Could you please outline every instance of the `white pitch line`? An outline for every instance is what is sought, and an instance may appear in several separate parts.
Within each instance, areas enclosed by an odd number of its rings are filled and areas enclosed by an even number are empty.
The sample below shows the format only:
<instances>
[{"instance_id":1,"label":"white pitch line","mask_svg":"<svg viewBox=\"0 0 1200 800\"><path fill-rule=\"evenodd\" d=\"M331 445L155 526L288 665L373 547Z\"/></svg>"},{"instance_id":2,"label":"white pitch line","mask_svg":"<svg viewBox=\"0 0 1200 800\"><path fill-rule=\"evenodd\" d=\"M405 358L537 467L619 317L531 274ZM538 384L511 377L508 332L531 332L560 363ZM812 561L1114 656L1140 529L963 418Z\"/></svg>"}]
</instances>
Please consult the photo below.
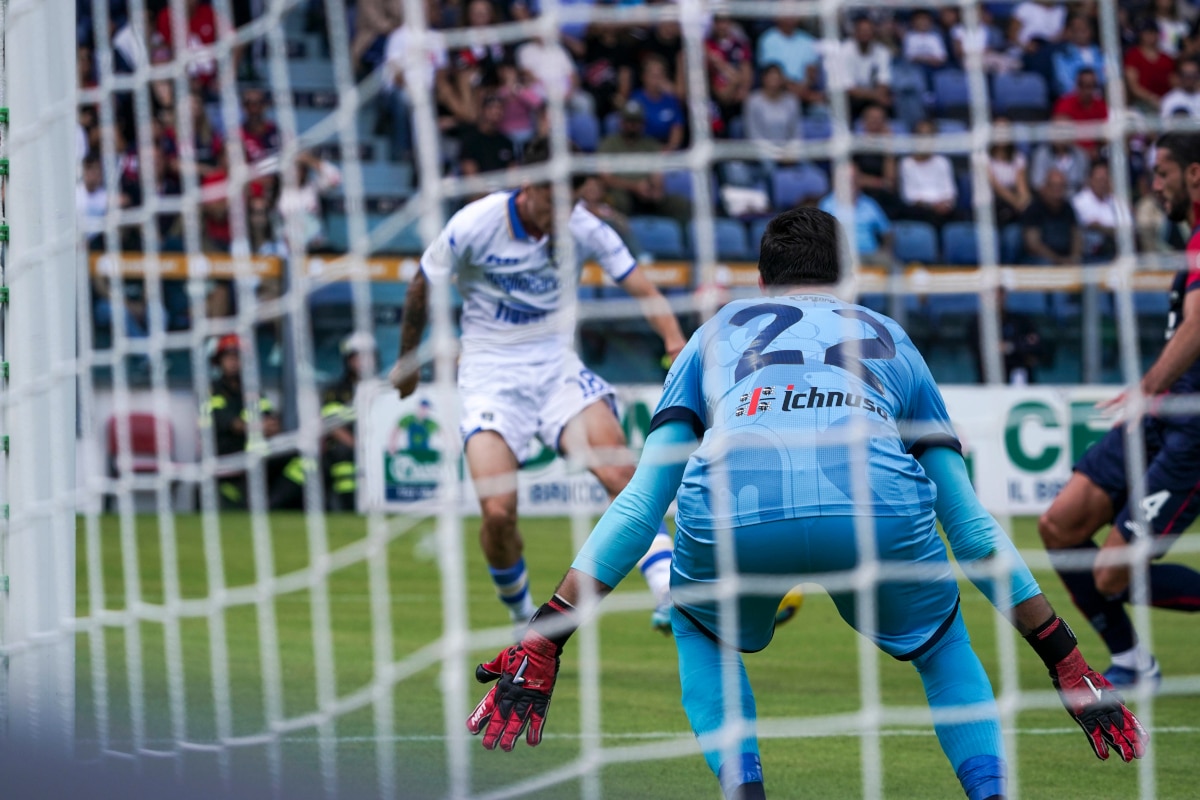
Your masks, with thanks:
<instances>
[{"instance_id":1,"label":"white pitch line","mask_svg":"<svg viewBox=\"0 0 1200 800\"><path fill-rule=\"evenodd\" d=\"M397 735L388 737L356 736L331 737L332 741L341 744L388 742L397 743L436 743L445 742L449 736L430 734L426 735ZM603 733L588 737L611 741L692 739L692 734L687 731L656 731L647 732ZM759 738L856 738L859 733L806 733L802 731L793 731L776 733L759 731ZM1079 727L1057 727L1049 728L1006 729L1004 733L1037 736L1078 735ZM888 728L878 732L885 737L923 737L934 736L933 728ZM1174 734L1200 734L1200 726L1164 726L1154 728L1151 735ZM324 737L292 735L279 738L282 743L293 744L318 743L331 740ZM584 738L585 734L548 732L543 735L543 740L576 740ZM174 741L167 739L144 739L145 747L171 746ZM115 747L131 743L109 739L108 746ZM76 743L96 745L98 741L89 739L78 739ZM216 741L188 741L192 744L219 745Z\"/></svg>"}]
</instances>

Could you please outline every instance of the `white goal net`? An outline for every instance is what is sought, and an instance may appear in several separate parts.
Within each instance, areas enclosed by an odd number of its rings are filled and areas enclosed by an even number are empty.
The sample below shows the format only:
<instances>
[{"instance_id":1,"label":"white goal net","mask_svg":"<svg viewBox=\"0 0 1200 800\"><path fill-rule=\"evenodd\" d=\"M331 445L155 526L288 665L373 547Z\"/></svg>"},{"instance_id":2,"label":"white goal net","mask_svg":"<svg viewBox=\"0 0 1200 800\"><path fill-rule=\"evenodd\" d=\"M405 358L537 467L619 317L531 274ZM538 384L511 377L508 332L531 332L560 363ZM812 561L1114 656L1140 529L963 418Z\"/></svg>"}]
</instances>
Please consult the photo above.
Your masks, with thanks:
<instances>
[{"instance_id":1,"label":"white goal net","mask_svg":"<svg viewBox=\"0 0 1200 800\"><path fill-rule=\"evenodd\" d=\"M479 503L461 454L455 372L461 300L454 288L433 290L419 392L402 402L383 378L398 355L401 312L420 254L458 207L489 192L550 180L560 229L578 198L611 224L691 333L728 298L757 295L757 243L774 213L805 203L834 211L856 245L844 289L905 325L943 387L983 501L1002 521L1098 668L1106 656L1048 564L1034 521L1069 477L1072 461L1110 425L1093 407L1136 381L1160 350L1169 284L1186 236L1156 210L1148 156L1159 132L1193 125L1163 95L1200 67L1191 61L1190 4L1159 16L1134 4L952 3L857 5L840 0L628 2L545 0L79 0L0 0L0 229L2 346L5 520L0 521L0 723L26 762L8 764L18 782L242 797L678 797L719 791L681 712L674 648L645 625L655 598L630 579L571 642L544 745L512 754L484 753L462 725L483 690L470 677L513 633L477 545ZM756 687L768 790L774 796L946 796L957 792L914 675L850 633L821 592L811 590L801 616L747 663ZM1138 694L1136 712L1155 731L1154 750L1136 767L1098 773L1035 660L1003 619L964 581L963 611L1000 703L1013 797L1070 796L1093 784L1126 797L1187 796L1180 766L1197 734L1188 619L1137 606L1130 616L1169 672L1159 698ZM668 362L638 305L590 263L563 281L576 302L575 345L586 366L617 387L622 427L635 452L646 435ZM609 498L589 473L542 447L517 476L534 605L546 600ZM1131 89L1127 68L1144 22L1157 25L1175 70ZM535 138L549 138L550 162L522 167L520 152ZM844 579L865 601L881 575L865 569ZM1193 564L1200 552L1184 536L1170 556Z\"/></svg>"}]
</instances>

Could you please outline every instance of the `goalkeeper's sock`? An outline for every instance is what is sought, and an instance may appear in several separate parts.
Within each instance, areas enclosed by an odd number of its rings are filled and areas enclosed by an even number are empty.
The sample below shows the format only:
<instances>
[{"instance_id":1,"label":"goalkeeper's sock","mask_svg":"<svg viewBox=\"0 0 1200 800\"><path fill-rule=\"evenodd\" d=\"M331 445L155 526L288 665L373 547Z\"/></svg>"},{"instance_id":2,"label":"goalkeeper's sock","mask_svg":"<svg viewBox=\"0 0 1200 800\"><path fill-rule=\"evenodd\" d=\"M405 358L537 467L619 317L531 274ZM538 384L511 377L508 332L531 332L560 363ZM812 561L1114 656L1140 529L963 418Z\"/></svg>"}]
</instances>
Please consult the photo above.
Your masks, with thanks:
<instances>
[{"instance_id":1,"label":"goalkeeper's sock","mask_svg":"<svg viewBox=\"0 0 1200 800\"><path fill-rule=\"evenodd\" d=\"M660 601L666 598L669 594L671 558L673 542L663 523L646 553L638 563L640 569L653 595Z\"/></svg>"},{"instance_id":2,"label":"goalkeeper's sock","mask_svg":"<svg viewBox=\"0 0 1200 800\"><path fill-rule=\"evenodd\" d=\"M530 595L528 576L523 556L516 564L507 568L499 568L488 567L499 598L509 610L512 621L521 623L526 622L533 616L535 609Z\"/></svg>"},{"instance_id":3,"label":"goalkeeper's sock","mask_svg":"<svg viewBox=\"0 0 1200 800\"><path fill-rule=\"evenodd\" d=\"M1004 794L1005 764L998 712L987 675L973 650L960 613L956 613L954 621L936 645L913 661L922 679L933 716L936 735L943 750L954 769L969 800L980 800ZM976 719L961 719L965 711Z\"/></svg>"},{"instance_id":4,"label":"goalkeeper's sock","mask_svg":"<svg viewBox=\"0 0 1200 800\"><path fill-rule=\"evenodd\" d=\"M1063 563L1085 557L1091 564L1098 552L1098 546L1090 540L1077 546L1048 552L1052 564L1070 593L1075 604L1104 641L1110 652L1121 652L1132 648L1137 639L1131 622L1120 599L1106 598L1096 587L1091 567L1075 563Z\"/></svg>"}]
</instances>

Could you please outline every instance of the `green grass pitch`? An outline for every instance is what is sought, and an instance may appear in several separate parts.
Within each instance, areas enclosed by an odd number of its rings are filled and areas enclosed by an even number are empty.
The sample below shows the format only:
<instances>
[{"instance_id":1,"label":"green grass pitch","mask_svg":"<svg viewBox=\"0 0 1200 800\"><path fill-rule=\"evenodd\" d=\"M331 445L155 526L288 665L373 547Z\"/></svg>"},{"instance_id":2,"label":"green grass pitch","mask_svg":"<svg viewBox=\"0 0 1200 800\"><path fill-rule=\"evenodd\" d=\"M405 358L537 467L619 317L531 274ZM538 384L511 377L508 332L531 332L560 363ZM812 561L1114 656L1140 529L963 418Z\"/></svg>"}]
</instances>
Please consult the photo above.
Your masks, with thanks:
<instances>
[{"instance_id":1,"label":"green grass pitch","mask_svg":"<svg viewBox=\"0 0 1200 800\"><path fill-rule=\"evenodd\" d=\"M87 526L81 522L78 546L78 614L89 618L94 588L108 611L124 610L131 589L149 606L134 627L112 616L99 634L82 631L77 638L77 750L81 758L97 758L102 740L112 752L130 752L135 733L145 748L170 752L178 731L194 746L175 758L142 758L142 775L197 785L214 782L219 756L203 747L217 737L209 624L224 619L233 736L262 734L270 696L264 688L261 619L273 612L277 624L281 714L289 720L316 712L318 691L310 592L300 587L267 601L230 606L220 618L192 601L208 597L209 577L200 516L174 517L179 592L185 614L176 631L152 617L164 600L163 537L155 517L145 515L123 530L117 517L101 517L96 534L102 568L89 570ZM746 658L764 729L772 735L761 742L768 790L775 798L850 798L862 796L862 740L854 735L813 736L828 720L860 710L859 642L823 594L812 590L796 619L779 630L771 648ZM599 747L625 759L598 769L599 795L605 798L719 798L719 790L693 743L680 704L674 647L649 629L649 599L640 576L632 576L617 592L638 609L606 613L598 623L601 659ZM1139 796L1139 769L1115 759L1099 762L1065 712L1057 705L1020 711L1015 717L1015 761L1021 798L1129 798ZM376 558L386 559L395 661L403 663L441 635L442 593L432 521L392 520ZM394 737L386 744L394 755L397 792L402 799L445 796L447 748L441 668L433 665L399 681L394 688ZM308 726L281 735L278 750L284 797L320 796L319 736L333 735L340 797L374 797L377 747L373 708L367 705L340 716L324 733ZM482 795L576 762L581 752L579 644L573 641L565 655L543 745L509 753L487 752L468 741L469 791ZM286 576L309 567L309 535L302 515L272 514L256 541L249 515L222 514L218 522L224 584L236 595L264 575ZM372 620L366 560L352 556L328 580L335 682L324 691L347 698L372 682ZM961 791L925 716L887 727L880 743L885 798L957 798ZM1193 756L1200 747L1200 697L1170 692L1155 699L1152 711L1153 779L1159 798L1196 798ZM544 600L568 564L573 551L566 519L528 519L521 522L535 598ZM1154 611L1154 647L1168 679L1199 674L1196 621L1185 615ZM495 599L475 540L477 520L463 524L470 628L500 635L507 615ZM976 649L999 688L998 628L993 610L972 586L962 584L963 607ZM881 697L888 709L922 709L925 701L913 667L880 656ZM1102 647L1050 572L1036 574L1053 603L1074 624L1086 656L1102 670L1108 663ZM264 786L272 763L266 745L249 744L229 750L234 786ZM330 551L354 554L367 537L367 523L357 516L329 516L326 525ZM1041 662L1018 640L1019 686L1054 704ZM577 778L521 797L552 798L581 796ZM170 683L164 652L173 640L184 665L182 681ZM1018 547L1038 547L1032 519L1015 521ZM171 691L185 699L186 719L169 714ZM471 681L461 705L469 710L484 691ZM102 650L104 691L98 691L94 656ZM139 587L123 579L126 564L137 564ZM472 662L494 655L495 647L472 650ZM141 681L141 714L130 687ZM140 640L140 672L129 656ZM108 758L116 770L133 769L129 762ZM261 560L267 540L273 565ZM102 574L103 587L88 581Z\"/></svg>"}]
</instances>

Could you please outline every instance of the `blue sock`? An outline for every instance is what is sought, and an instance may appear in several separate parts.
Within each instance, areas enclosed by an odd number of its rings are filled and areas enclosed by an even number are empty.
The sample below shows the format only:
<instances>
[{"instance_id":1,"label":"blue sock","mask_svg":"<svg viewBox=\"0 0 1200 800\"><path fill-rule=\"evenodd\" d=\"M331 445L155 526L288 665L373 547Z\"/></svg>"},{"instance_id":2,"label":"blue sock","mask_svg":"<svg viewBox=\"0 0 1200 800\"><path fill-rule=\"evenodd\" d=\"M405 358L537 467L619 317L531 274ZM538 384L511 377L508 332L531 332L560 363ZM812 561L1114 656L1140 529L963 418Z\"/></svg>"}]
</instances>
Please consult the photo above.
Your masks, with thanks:
<instances>
[{"instance_id":1,"label":"blue sock","mask_svg":"<svg viewBox=\"0 0 1200 800\"><path fill-rule=\"evenodd\" d=\"M492 580L496 587L499 598L508 608L513 620L526 620L534 614L534 608L530 595L525 561L523 557L511 567L500 569L489 567Z\"/></svg>"},{"instance_id":2,"label":"blue sock","mask_svg":"<svg viewBox=\"0 0 1200 800\"><path fill-rule=\"evenodd\" d=\"M998 712L987 675L972 648L960 612L949 629L933 648L913 661L923 681L939 743L956 772L969 800L982 800L1005 793L1005 764ZM963 713L963 707L970 707L977 718L952 720L947 717Z\"/></svg>"},{"instance_id":3,"label":"blue sock","mask_svg":"<svg viewBox=\"0 0 1200 800\"><path fill-rule=\"evenodd\" d=\"M1111 653L1123 652L1132 648L1136 642L1134 629L1122 602L1118 599L1107 598L1097 590L1091 568L1068 567L1056 562L1055 556L1057 552L1076 558L1083 554L1091 554L1093 558L1099 552L1096 543L1090 540L1074 547L1049 551L1051 562L1069 591L1075 604L1103 640Z\"/></svg>"},{"instance_id":4,"label":"blue sock","mask_svg":"<svg viewBox=\"0 0 1200 800\"><path fill-rule=\"evenodd\" d=\"M703 633L676 609L672 616L674 638L677 648L684 710L701 745L706 762L718 778L727 797L733 797L741 784L761 783L763 779L757 739L753 727L756 717L756 707L740 653L720 646ZM740 717L752 727L732 749L736 751L735 761L724 765L721 760L730 754L730 748L713 741L725 722L724 672L728 669L734 669L740 689Z\"/></svg>"}]
</instances>

